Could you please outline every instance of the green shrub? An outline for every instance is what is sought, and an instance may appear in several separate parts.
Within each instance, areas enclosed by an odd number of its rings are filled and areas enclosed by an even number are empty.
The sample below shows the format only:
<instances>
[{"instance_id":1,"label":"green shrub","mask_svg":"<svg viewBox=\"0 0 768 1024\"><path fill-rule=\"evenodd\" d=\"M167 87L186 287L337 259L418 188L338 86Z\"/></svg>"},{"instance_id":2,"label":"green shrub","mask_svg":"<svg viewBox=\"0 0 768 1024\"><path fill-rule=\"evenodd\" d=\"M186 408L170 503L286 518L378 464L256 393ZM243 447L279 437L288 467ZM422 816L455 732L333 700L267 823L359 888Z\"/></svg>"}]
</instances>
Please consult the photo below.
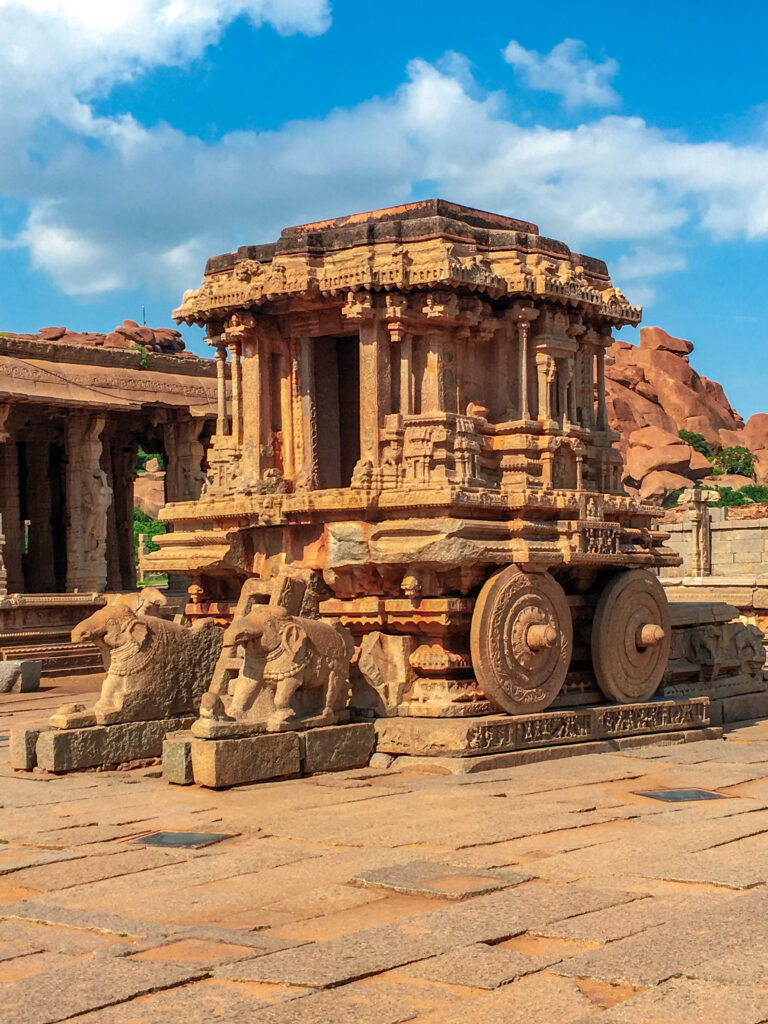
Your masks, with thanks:
<instances>
[{"instance_id":1,"label":"green shrub","mask_svg":"<svg viewBox=\"0 0 768 1024\"><path fill-rule=\"evenodd\" d=\"M133 530L134 532L134 547L136 558L138 558L138 539L140 534L148 534L150 538L149 542L148 551L154 551L159 550L159 546L155 544L151 538L157 535L166 533L167 525L154 519L137 506L134 510Z\"/></svg>"},{"instance_id":2,"label":"green shrub","mask_svg":"<svg viewBox=\"0 0 768 1024\"><path fill-rule=\"evenodd\" d=\"M768 502L768 486L755 484L750 484L740 488L740 492L748 497L752 502Z\"/></svg>"},{"instance_id":3,"label":"green shrub","mask_svg":"<svg viewBox=\"0 0 768 1024\"><path fill-rule=\"evenodd\" d=\"M739 475L750 477L754 476L754 456L745 446L730 446L722 449L714 455L715 466L723 473Z\"/></svg>"},{"instance_id":4,"label":"green shrub","mask_svg":"<svg viewBox=\"0 0 768 1024\"><path fill-rule=\"evenodd\" d=\"M725 486L717 488L720 496L718 500L713 502L708 502L709 507L730 507L748 505L753 503L749 496L743 493L743 490L739 490Z\"/></svg>"},{"instance_id":5,"label":"green shrub","mask_svg":"<svg viewBox=\"0 0 768 1024\"><path fill-rule=\"evenodd\" d=\"M713 455L712 449L709 443L702 434L683 429L679 431L679 437L696 451L702 454L712 461Z\"/></svg>"}]
</instances>

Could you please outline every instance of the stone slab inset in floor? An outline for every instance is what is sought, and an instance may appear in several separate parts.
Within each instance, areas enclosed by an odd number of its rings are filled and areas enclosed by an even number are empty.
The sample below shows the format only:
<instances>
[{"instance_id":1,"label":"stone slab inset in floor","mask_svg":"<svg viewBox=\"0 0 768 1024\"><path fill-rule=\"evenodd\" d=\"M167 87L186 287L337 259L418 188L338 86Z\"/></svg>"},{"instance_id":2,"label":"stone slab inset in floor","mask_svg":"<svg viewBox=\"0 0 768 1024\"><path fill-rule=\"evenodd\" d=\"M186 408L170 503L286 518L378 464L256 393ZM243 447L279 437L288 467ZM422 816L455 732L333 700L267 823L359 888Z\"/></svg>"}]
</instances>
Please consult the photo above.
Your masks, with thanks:
<instances>
[{"instance_id":1,"label":"stone slab inset in floor","mask_svg":"<svg viewBox=\"0 0 768 1024\"><path fill-rule=\"evenodd\" d=\"M31 750L31 738L36 730L13 730L11 737L11 763L14 768L31 771L35 766L54 773L65 772L106 765L117 765L161 756L164 738L167 733L189 728L193 719L188 717L68 729L41 729L36 738L33 758Z\"/></svg>"},{"instance_id":2,"label":"stone slab inset in floor","mask_svg":"<svg viewBox=\"0 0 768 1024\"><path fill-rule=\"evenodd\" d=\"M676 803L681 802L705 800L726 799L725 795L719 793L698 789L671 789L667 790L645 791L636 793L637 795L657 800Z\"/></svg>"},{"instance_id":3,"label":"stone slab inset in floor","mask_svg":"<svg viewBox=\"0 0 768 1024\"><path fill-rule=\"evenodd\" d=\"M167 848L200 848L208 846L229 838L233 838L234 834L186 832L158 832L130 841L137 844Z\"/></svg>"},{"instance_id":4,"label":"stone slab inset in floor","mask_svg":"<svg viewBox=\"0 0 768 1024\"><path fill-rule=\"evenodd\" d=\"M531 876L509 871L493 871L475 870L465 866L426 861L414 861L404 864L365 871L351 879L355 884L366 887L376 887L414 895L430 896L454 900L459 900L507 888L530 880Z\"/></svg>"},{"instance_id":5,"label":"stone slab inset in floor","mask_svg":"<svg viewBox=\"0 0 768 1024\"><path fill-rule=\"evenodd\" d=\"M642 703L601 705L570 710L547 711L532 715L512 716L503 715L458 719L381 718L375 722L378 751L395 755L448 756L469 757L549 746L615 739L630 736L704 728L709 725L707 697L684 700L654 700Z\"/></svg>"}]
</instances>

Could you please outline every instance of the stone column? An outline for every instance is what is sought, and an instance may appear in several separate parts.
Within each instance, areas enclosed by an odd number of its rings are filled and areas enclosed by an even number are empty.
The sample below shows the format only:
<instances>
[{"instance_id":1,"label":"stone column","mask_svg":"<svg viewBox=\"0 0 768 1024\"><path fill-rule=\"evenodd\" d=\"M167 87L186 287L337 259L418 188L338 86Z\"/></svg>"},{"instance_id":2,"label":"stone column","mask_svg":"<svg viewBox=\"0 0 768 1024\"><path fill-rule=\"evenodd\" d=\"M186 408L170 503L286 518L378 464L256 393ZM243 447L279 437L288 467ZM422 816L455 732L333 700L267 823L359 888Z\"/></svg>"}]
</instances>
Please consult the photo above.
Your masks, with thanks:
<instances>
[{"instance_id":1,"label":"stone column","mask_svg":"<svg viewBox=\"0 0 768 1024\"><path fill-rule=\"evenodd\" d=\"M531 421L531 415L529 393L528 367L529 363L529 335L530 325L539 315L539 311L533 307L521 307L515 306L512 314L518 330L518 394L517 411L519 419L523 421Z\"/></svg>"},{"instance_id":2,"label":"stone column","mask_svg":"<svg viewBox=\"0 0 768 1024\"><path fill-rule=\"evenodd\" d=\"M608 425L606 402L605 369L605 350L602 346L597 349L596 357L597 361L597 379L598 403L597 424L598 428L603 430L607 429Z\"/></svg>"},{"instance_id":3,"label":"stone column","mask_svg":"<svg viewBox=\"0 0 768 1024\"><path fill-rule=\"evenodd\" d=\"M297 339L297 356L295 369L297 369L298 401L301 419L301 466L297 468L297 490L309 490L317 486L318 475L317 428L314 376L314 353L313 340L308 337Z\"/></svg>"},{"instance_id":4,"label":"stone column","mask_svg":"<svg viewBox=\"0 0 768 1024\"><path fill-rule=\"evenodd\" d=\"M536 355L536 361L538 381L538 420L546 427L553 425L552 412L552 386L556 373L556 361L549 353L540 351Z\"/></svg>"},{"instance_id":5,"label":"stone column","mask_svg":"<svg viewBox=\"0 0 768 1024\"><path fill-rule=\"evenodd\" d=\"M24 527L21 519L20 506L18 456L16 438L5 428L11 408L9 404L0 405L0 515L2 515L5 541L4 558L8 593L19 593L25 591L22 558L23 551Z\"/></svg>"},{"instance_id":6,"label":"stone column","mask_svg":"<svg viewBox=\"0 0 768 1024\"><path fill-rule=\"evenodd\" d=\"M400 363L399 368L400 390L400 414L404 416L412 415L414 410L413 350L413 338L411 333L404 333L400 343Z\"/></svg>"},{"instance_id":7,"label":"stone column","mask_svg":"<svg viewBox=\"0 0 768 1024\"><path fill-rule=\"evenodd\" d=\"M195 501L199 498L203 484L202 463L205 454L204 447L200 442L199 437L205 422L203 418L192 417L185 410L178 414L179 418L168 423L165 430L164 443L166 455L165 502Z\"/></svg>"},{"instance_id":8,"label":"stone column","mask_svg":"<svg viewBox=\"0 0 768 1024\"><path fill-rule=\"evenodd\" d=\"M26 559L26 582L28 591L34 593L52 593L55 589L53 538L51 520L52 509L50 475L50 442L48 432L41 427L30 433L26 447L26 497L27 515L30 523Z\"/></svg>"},{"instance_id":9,"label":"stone column","mask_svg":"<svg viewBox=\"0 0 768 1024\"><path fill-rule=\"evenodd\" d=\"M221 437L225 436L229 433L228 428L228 421L226 405L226 372L225 367L227 357L226 346L219 343L216 347L217 393L217 419L216 434Z\"/></svg>"},{"instance_id":10,"label":"stone column","mask_svg":"<svg viewBox=\"0 0 768 1024\"><path fill-rule=\"evenodd\" d=\"M231 356L232 415L231 432L234 441L238 446L242 444L243 432L242 407L243 397L241 362L241 342L237 340L229 343L229 349Z\"/></svg>"},{"instance_id":11,"label":"stone column","mask_svg":"<svg viewBox=\"0 0 768 1024\"><path fill-rule=\"evenodd\" d=\"M421 413L432 413L446 411L446 402L444 372L444 351L445 339L443 330L432 330L426 336L427 352L421 391Z\"/></svg>"},{"instance_id":12,"label":"stone column","mask_svg":"<svg viewBox=\"0 0 768 1024\"><path fill-rule=\"evenodd\" d=\"M0 514L0 602L7 596L7 574L5 566L3 553L5 544L5 537L3 533L2 518Z\"/></svg>"},{"instance_id":13,"label":"stone column","mask_svg":"<svg viewBox=\"0 0 768 1024\"><path fill-rule=\"evenodd\" d=\"M286 355L281 355L279 360L280 372L279 382L273 382L273 387L280 386L280 419L282 438L282 474L285 479L289 480L293 479L295 471L294 440L292 401L291 359Z\"/></svg>"},{"instance_id":14,"label":"stone column","mask_svg":"<svg viewBox=\"0 0 768 1024\"><path fill-rule=\"evenodd\" d=\"M107 574L106 549L107 527L107 511L112 500L112 493L101 465L102 446L101 435L105 421L104 415L78 412L69 414L66 443L67 451L66 488L67 506L67 571L66 586L68 591L89 592L101 592L105 589Z\"/></svg>"},{"instance_id":15,"label":"stone column","mask_svg":"<svg viewBox=\"0 0 768 1024\"><path fill-rule=\"evenodd\" d=\"M379 464L379 434L384 415L389 412L391 401L391 383L389 353L389 333L384 323L376 318L361 319L359 327L360 375L360 458L362 462L369 461L374 467Z\"/></svg>"},{"instance_id":16,"label":"stone column","mask_svg":"<svg viewBox=\"0 0 768 1024\"><path fill-rule=\"evenodd\" d=\"M694 488L692 504L689 514L692 532L691 555L691 572L693 576L703 576L711 574L711 513L701 489Z\"/></svg>"}]
</instances>

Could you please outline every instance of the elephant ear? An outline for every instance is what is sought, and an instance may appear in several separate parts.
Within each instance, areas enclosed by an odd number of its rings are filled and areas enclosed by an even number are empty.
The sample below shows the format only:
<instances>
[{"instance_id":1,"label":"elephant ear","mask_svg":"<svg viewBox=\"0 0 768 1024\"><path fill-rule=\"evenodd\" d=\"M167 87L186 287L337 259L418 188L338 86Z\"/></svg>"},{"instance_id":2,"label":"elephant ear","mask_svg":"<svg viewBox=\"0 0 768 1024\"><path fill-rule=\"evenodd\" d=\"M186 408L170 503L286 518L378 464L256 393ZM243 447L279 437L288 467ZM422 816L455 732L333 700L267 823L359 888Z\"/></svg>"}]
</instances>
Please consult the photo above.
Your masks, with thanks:
<instances>
[{"instance_id":1,"label":"elephant ear","mask_svg":"<svg viewBox=\"0 0 768 1024\"><path fill-rule=\"evenodd\" d=\"M132 640L140 646L142 646L146 640L148 633L148 627L146 623L141 621L141 619L137 618L129 625L128 630Z\"/></svg>"},{"instance_id":2,"label":"elephant ear","mask_svg":"<svg viewBox=\"0 0 768 1024\"><path fill-rule=\"evenodd\" d=\"M279 619L270 617L265 620L262 631L262 647L268 651L274 651L281 643L281 624Z\"/></svg>"},{"instance_id":3,"label":"elephant ear","mask_svg":"<svg viewBox=\"0 0 768 1024\"><path fill-rule=\"evenodd\" d=\"M298 661L304 652L308 638L305 630L293 620L285 625L282 630L282 641L283 649L291 656L294 661Z\"/></svg>"}]
</instances>

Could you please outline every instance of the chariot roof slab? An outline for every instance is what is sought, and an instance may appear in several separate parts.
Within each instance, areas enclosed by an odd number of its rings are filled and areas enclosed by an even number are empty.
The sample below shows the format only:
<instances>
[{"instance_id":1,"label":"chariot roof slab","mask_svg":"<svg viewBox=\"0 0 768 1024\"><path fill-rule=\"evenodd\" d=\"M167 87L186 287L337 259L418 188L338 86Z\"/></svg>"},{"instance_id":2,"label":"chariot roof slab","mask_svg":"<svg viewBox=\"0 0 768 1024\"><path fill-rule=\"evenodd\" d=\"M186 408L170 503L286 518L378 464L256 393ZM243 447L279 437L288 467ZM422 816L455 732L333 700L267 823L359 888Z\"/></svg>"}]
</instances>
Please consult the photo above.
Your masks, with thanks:
<instances>
[{"instance_id":1,"label":"chariot roof slab","mask_svg":"<svg viewBox=\"0 0 768 1024\"><path fill-rule=\"evenodd\" d=\"M642 314L612 284L604 261L572 252L565 243L540 235L536 224L434 199L284 228L277 242L243 247L209 259L201 288L186 292L174 318L191 324L208 322L237 309L254 308L289 298L326 302L351 290L409 290L451 287L462 292L473 291L502 302L526 296L537 296L595 313L614 325L638 323Z\"/></svg>"}]
</instances>

